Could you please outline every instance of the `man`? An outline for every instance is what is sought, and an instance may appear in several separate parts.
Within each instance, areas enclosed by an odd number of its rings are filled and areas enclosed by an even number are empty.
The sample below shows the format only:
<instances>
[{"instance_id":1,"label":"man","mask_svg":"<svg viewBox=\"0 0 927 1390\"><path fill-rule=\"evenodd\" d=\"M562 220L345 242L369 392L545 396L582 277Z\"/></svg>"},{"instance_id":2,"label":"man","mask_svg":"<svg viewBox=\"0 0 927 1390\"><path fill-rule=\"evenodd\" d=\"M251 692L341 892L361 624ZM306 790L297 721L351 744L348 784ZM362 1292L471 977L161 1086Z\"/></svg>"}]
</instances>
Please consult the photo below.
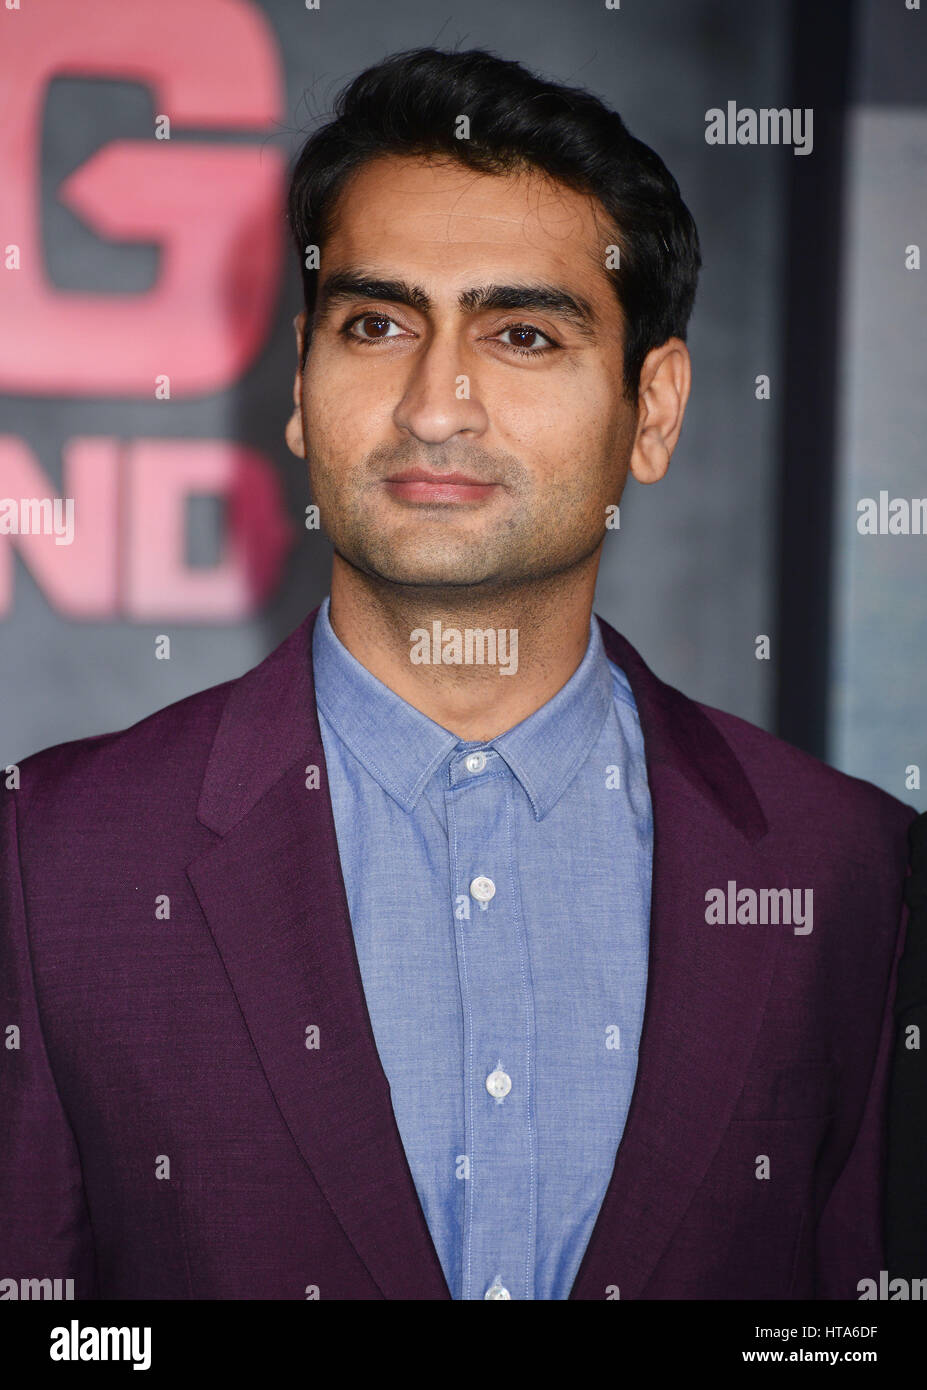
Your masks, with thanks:
<instances>
[{"instance_id":1,"label":"man","mask_svg":"<svg viewBox=\"0 0 927 1390\"><path fill-rule=\"evenodd\" d=\"M307 465L322 523L335 548L330 595L257 669L114 733L29 757L4 805L4 1016L20 1041L4 1058L3 1274L73 1277L79 1297L405 1299L856 1298L858 1281L879 1275L882 1138L895 964L903 942L907 805L665 685L591 606L603 539L628 477L659 482L678 439L691 383L685 336L700 261L695 226L665 165L591 95L554 87L488 53L415 51L362 73L297 160L288 205L306 288L288 444Z\"/></svg>"}]
</instances>

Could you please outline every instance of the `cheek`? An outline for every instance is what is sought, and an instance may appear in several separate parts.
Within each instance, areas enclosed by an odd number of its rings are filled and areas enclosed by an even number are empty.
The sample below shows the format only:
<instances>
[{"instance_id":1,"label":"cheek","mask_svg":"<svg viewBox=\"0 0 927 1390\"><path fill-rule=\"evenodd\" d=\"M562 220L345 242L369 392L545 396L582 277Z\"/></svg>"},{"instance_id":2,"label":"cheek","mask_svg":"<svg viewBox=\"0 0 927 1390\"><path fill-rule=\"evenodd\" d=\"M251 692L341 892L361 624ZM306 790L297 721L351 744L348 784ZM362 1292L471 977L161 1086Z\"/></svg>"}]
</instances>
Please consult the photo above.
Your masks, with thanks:
<instances>
[{"instance_id":1,"label":"cheek","mask_svg":"<svg viewBox=\"0 0 927 1390\"><path fill-rule=\"evenodd\" d=\"M360 373L334 355L320 349L309 354L303 400L308 430L325 454L338 454L360 445L369 446L381 436L384 422L388 424L394 404L385 375L378 381L376 373Z\"/></svg>"},{"instance_id":2,"label":"cheek","mask_svg":"<svg viewBox=\"0 0 927 1390\"><path fill-rule=\"evenodd\" d=\"M493 384L491 391L491 419L511 436L526 441L543 438L554 441L556 447L566 452L580 443L602 438L614 413L614 400L610 383L604 379L577 371L553 374L525 373L522 380L508 380Z\"/></svg>"},{"instance_id":3,"label":"cheek","mask_svg":"<svg viewBox=\"0 0 927 1390\"><path fill-rule=\"evenodd\" d=\"M585 492L592 476L607 468L613 452L609 447L607 402L590 399L590 395L568 395L560 391L540 396L529 406L515 405L507 400L491 418L494 426L514 452L529 464L541 488L566 485L570 492Z\"/></svg>"}]
</instances>

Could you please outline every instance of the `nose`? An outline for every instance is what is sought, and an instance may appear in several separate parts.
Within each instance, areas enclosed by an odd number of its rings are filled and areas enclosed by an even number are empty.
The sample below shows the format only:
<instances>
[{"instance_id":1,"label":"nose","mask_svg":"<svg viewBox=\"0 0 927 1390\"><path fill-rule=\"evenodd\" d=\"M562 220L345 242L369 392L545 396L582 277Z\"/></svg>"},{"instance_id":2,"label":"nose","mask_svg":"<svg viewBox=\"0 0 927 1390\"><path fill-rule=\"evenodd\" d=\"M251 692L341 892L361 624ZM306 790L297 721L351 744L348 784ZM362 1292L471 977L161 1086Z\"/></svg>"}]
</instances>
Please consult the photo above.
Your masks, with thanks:
<instances>
[{"instance_id":1,"label":"nose","mask_svg":"<svg viewBox=\"0 0 927 1390\"><path fill-rule=\"evenodd\" d=\"M440 445L459 433L482 434L488 427L488 415L476 389L475 376L466 367L457 340L449 336L436 336L409 360L409 375L405 382L405 390L394 411L393 420L397 427L424 443Z\"/></svg>"}]
</instances>

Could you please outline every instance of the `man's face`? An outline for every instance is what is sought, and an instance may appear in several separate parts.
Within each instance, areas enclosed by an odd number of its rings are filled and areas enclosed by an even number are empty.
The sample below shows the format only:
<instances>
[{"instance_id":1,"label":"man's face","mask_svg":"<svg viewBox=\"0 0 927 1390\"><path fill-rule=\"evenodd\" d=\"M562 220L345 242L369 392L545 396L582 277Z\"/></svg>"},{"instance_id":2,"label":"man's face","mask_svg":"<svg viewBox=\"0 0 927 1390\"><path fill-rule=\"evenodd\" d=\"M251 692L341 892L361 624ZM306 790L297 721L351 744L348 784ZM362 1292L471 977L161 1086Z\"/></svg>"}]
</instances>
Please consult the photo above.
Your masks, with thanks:
<instances>
[{"instance_id":1,"label":"man's face","mask_svg":"<svg viewBox=\"0 0 927 1390\"><path fill-rule=\"evenodd\" d=\"M604 213L593 201L532 171L508 176L481 175L455 163L389 156L362 165L341 194L331 235L322 250L316 311L298 408L286 431L290 447L308 460L314 498L336 551L364 573L407 586L506 588L568 570L596 552L604 537L608 503L618 503L626 478L638 413L622 396L623 335L620 308L604 270L609 231ZM426 481L390 481L417 468L436 475L461 474L483 486L438 487Z\"/></svg>"}]
</instances>

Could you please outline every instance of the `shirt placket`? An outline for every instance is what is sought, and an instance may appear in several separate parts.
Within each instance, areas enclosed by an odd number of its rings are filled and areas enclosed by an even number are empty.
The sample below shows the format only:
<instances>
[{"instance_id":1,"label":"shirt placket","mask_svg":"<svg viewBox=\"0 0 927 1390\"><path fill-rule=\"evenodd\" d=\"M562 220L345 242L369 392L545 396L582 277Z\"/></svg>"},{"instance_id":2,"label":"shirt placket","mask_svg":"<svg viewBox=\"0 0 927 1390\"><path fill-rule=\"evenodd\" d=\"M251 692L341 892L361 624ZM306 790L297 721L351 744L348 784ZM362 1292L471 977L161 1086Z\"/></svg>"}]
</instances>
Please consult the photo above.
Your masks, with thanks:
<instances>
[{"instance_id":1,"label":"shirt placket","mask_svg":"<svg viewBox=\"0 0 927 1390\"><path fill-rule=\"evenodd\" d=\"M511 772L496 752L466 752L451 760L447 812L455 913L455 937L464 1024L464 1055L466 1186L462 1257L462 1298L533 1298L538 1185L535 1103L535 1034L534 1003L514 844L514 785Z\"/></svg>"}]
</instances>

